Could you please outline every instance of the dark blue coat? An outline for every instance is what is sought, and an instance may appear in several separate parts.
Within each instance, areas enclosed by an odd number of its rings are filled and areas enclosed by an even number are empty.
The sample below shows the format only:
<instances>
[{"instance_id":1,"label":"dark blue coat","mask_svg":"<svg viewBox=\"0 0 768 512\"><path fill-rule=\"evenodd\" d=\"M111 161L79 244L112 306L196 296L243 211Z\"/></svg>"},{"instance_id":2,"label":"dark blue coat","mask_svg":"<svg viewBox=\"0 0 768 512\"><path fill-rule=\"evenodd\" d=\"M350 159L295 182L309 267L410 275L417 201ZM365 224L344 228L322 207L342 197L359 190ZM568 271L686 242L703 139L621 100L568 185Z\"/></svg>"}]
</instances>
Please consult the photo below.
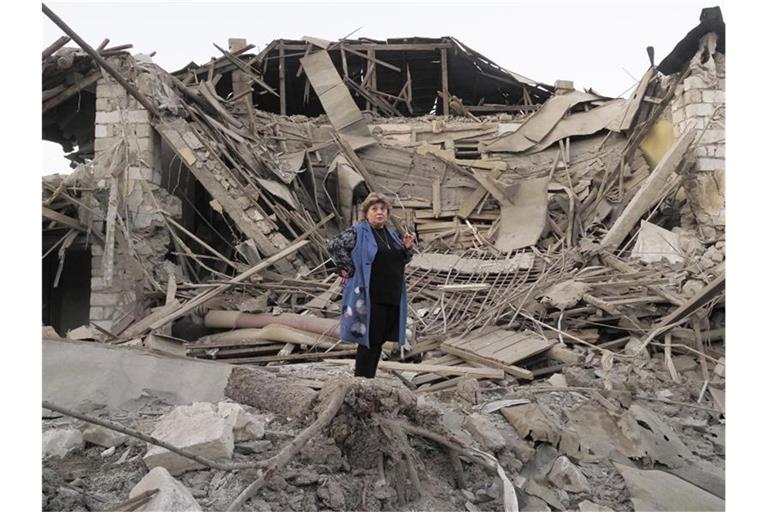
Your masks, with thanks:
<instances>
[{"instance_id":1,"label":"dark blue coat","mask_svg":"<svg viewBox=\"0 0 768 512\"><path fill-rule=\"evenodd\" d=\"M354 265L354 273L347 282L342 293L342 308L340 324L340 336L342 340L357 343L369 348L370 308L370 282L372 265L378 249L372 230L368 222L360 222L354 225L356 236L355 246L351 253L352 261ZM407 314L407 292L404 277L401 284L402 291L399 308L399 337L398 342L400 346L404 346L406 338L405 334ZM399 247L404 248L402 240L393 229L387 228L391 237Z\"/></svg>"}]
</instances>

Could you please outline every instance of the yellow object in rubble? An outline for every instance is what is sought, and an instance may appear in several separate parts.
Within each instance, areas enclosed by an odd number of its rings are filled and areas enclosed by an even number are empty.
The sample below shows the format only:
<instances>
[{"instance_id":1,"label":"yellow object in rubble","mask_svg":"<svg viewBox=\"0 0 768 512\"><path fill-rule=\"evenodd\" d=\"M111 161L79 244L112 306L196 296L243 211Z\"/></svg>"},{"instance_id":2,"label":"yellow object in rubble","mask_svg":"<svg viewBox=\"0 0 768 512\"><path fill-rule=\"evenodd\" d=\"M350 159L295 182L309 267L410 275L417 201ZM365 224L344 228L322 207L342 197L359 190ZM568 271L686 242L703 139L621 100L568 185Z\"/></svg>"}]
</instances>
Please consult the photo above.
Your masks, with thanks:
<instances>
[{"instance_id":1,"label":"yellow object in rubble","mask_svg":"<svg viewBox=\"0 0 768 512\"><path fill-rule=\"evenodd\" d=\"M648 134L640 144L640 148L651 168L655 167L663 157L676 139L672 123L663 119L656 122L650 129Z\"/></svg>"}]
</instances>

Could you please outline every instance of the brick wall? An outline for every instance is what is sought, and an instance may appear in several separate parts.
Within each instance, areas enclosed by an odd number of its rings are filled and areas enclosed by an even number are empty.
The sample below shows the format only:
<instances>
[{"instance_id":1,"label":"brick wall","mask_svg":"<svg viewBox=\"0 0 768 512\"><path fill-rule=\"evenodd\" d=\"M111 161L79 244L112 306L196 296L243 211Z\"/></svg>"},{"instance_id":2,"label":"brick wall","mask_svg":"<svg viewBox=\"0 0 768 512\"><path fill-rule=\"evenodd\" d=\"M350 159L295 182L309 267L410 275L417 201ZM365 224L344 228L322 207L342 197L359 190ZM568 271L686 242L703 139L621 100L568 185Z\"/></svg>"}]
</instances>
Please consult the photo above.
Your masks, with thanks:
<instances>
[{"instance_id":1,"label":"brick wall","mask_svg":"<svg viewBox=\"0 0 768 512\"><path fill-rule=\"evenodd\" d=\"M101 245L92 244L92 260L90 320L110 331L116 331L144 313L144 292L148 285L147 274L160 278L162 260L154 261L168 244L168 236L159 228L165 224L158 207L180 217L181 209L180 201L161 188L160 138L151 126L149 113L112 78L107 76L97 81L93 173L102 212L107 214L111 187L116 186L116 193L111 194L130 234L130 242L126 237L120 222L116 222L113 249L105 251ZM150 73L143 72L131 56L112 57L111 63L145 95L151 97L158 89Z\"/></svg>"},{"instance_id":2,"label":"brick wall","mask_svg":"<svg viewBox=\"0 0 768 512\"><path fill-rule=\"evenodd\" d=\"M671 106L673 122L677 136L689 123L693 123L698 132L693 148L695 159L692 170L684 177L683 183L688 202L683 221L690 227L695 227L705 240L713 241L723 236L725 221L725 56L714 51L716 40L715 34L707 34L701 39L699 51L691 62L689 76L678 86Z\"/></svg>"}]
</instances>

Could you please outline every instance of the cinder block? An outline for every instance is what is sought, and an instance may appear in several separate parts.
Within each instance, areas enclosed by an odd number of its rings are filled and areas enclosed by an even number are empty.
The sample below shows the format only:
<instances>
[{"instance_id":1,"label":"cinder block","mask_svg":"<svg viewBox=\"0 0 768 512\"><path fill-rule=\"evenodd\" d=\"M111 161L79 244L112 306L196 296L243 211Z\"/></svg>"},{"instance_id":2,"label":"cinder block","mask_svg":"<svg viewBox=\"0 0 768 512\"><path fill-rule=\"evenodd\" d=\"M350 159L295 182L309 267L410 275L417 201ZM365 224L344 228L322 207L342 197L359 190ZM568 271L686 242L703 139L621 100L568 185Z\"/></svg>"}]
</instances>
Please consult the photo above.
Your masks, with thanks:
<instances>
[{"instance_id":1,"label":"cinder block","mask_svg":"<svg viewBox=\"0 0 768 512\"><path fill-rule=\"evenodd\" d=\"M127 121L130 123L148 123L150 119L149 118L149 112L143 109L139 109L137 110L132 110L127 112Z\"/></svg>"},{"instance_id":2,"label":"cinder block","mask_svg":"<svg viewBox=\"0 0 768 512\"><path fill-rule=\"evenodd\" d=\"M725 145L721 144L720 145L716 145L712 147L710 147L710 152L711 150L710 156L714 157L715 158L725 159L726 157L726 152Z\"/></svg>"},{"instance_id":3,"label":"cinder block","mask_svg":"<svg viewBox=\"0 0 768 512\"><path fill-rule=\"evenodd\" d=\"M97 112L100 111L106 111L111 110L111 107L109 102L108 99L104 98L98 98L97 97L95 106Z\"/></svg>"},{"instance_id":4,"label":"cinder block","mask_svg":"<svg viewBox=\"0 0 768 512\"><path fill-rule=\"evenodd\" d=\"M95 127L94 134L96 138L103 138L111 136L111 125L97 124Z\"/></svg>"},{"instance_id":5,"label":"cinder block","mask_svg":"<svg viewBox=\"0 0 768 512\"><path fill-rule=\"evenodd\" d=\"M716 104L720 104L725 103L725 94L723 91L715 90L704 90L706 91L701 91L702 101L708 103Z\"/></svg>"},{"instance_id":6,"label":"cinder block","mask_svg":"<svg viewBox=\"0 0 768 512\"><path fill-rule=\"evenodd\" d=\"M683 93L682 101L686 105L696 104L702 102L702 96L705 91L697 90L692 90Z\"/></svg>"},{"instance_id":7,"label":"cinder block","mask_svg":"<svg viewBox=\"0 0 768 512\"><path fill-rule=\"evenodd\" d=\"M687 118L702 117L707 117L711 116L715 109L714 105L705 103L699 103L697 104L687 105L685 108L685 113Z\"/></svg>"},{"instance_id":8,"label":"cinder block","mask_svg":"<svg viewBox=\"0 0 768 512\"><path fill-rule=\"evenodd\" d=\"M151 137L153 132L151 124L147 123L136 123L132 125L134 134L138 137Z\"/></svg>"},{"instance_id":9,"label":"cinder block","mask_svg":"<svg viewBox=\"0 0 768 512\"><path fill-rule=\"evenodd\" d=\"M695 157L700 157L705 158L709 156L708 148L704 146L699 146L694 148L693 149L693 153Z\"/></svg>"},{"instance_id":10,"label":"cinder block","mask_svg":"<svg viewBox=\"0 0 768 512\"><path fill-rule=\"evenodd\" d=\"M708 171L725 170L725 159L707 158L699 158L696 162L696 169L700 171Z\"/></svg>"},{"instance_id":11,"label":"cinder block","mask_svg":"<svg viewBox=\"0 0 768 512\"><path fill-rule=\"evenodd\" d=\"M128 174L127 176L129 180L151 180L153 175L153 169L145 167L132 166L128 168Z\"/></svg>"},{"instance_id":12,"label":"cinder block","mask_svg":"<svg viewBox=\"0 0 768 512\"><path fill-rule=\"evenodd\" d=\"M101 138L95 139L94 144L94 149L96 152L108 150L112 149L118 142L118 137L107 137L105 138Z\"/></svg>"},{"instance_id":13,"label":"cinder block","mask_svg":"<svg viewBox=\"0 0 768 512\"><path fill-rule=\"evenodd\" d=\"M97 244L92 244L91 247L91 252L92 256L99 256L103 255L103 248L101 245Z\"/></svg>"},{"instance_id":14,"label":"cinder block","mask_svg":"<svg viewBox=\"0 0 768 512\"><path fill-rule=\"evenodd\" d=\"M684 109L676 109L678 110L673 110L672 115L672 123L677 126L681 124L686 119Z\"/></svg>"},{"instance_id":15,"label":"cinder block","mask_svg":"<svg viewBox=\"0 0 768 512\"><path fill-rule=\"evenodd\" d=\"M705 130L701 137L700 142L703 144L724 143L726 139L726 133L724 129L714 129L710 128Z\"/></svg>"},{"instance_id":16,"label":"cinder block","mask_svg":"<svg viewBox=\"0 0 768 512\"><path fill-rule=\"evenodd\" d=\"M131 142L136 145L141 152L150 151L153 147L152 139L149 137L138 137Z\"/></svg>"},{"instance_id":17,"label":"cinder block","mask_svg":"<svg viewBox=\"0 0 768 512\"><path fill-rule=\"evenodd\" d=\"M102 290L106 289L107 286L105 280L101 277L91 277L91 290L96 290L94 291ZM100 263L101 262L101 258L99 258ZM92 264L93 266L93 262L92 260Z\"/></svg>"},{"instance_id":18,"label":"cinder block","mask_svg":"<svg viewBox=\"0 0 768 512\"><path fill-rule=\"evenodd\" d=\"M120 122L120 113L117 111L105 111L101 112L96 112L95 121L96 124L112 124Z\"/></svg>"},{"instance_id":19,"label":"cinder block","mask_svg":"<svg viewBox=\"0 0 768 512\"><path fill-rule=\"evenodd\" d=\"M105 320L106 318L104 310L102 307L90 307L89 310L89 320L93 321L98 320Z\"/></svg>"},{"instance_id":20,"label":"cinder block","mask_svg":"<svg viewBox=\"0 0 768 512\"><path fill-rule=\"evenodd\" d=\"M113 306L117 305L121 303L121 295L118 293L91 293L91 306Z\"/></svg>"},{"instance_id":21,"label":"cinder block","mask_svg":"<svg viewBox=\"0 0 768 512\"><path fill-rule=\"evenodd\" d=\"M685 92L697 89L708 89L711 87L703 79L697 76L690 76L683 81L683 88Z\"/></svg>"}]
</instances>

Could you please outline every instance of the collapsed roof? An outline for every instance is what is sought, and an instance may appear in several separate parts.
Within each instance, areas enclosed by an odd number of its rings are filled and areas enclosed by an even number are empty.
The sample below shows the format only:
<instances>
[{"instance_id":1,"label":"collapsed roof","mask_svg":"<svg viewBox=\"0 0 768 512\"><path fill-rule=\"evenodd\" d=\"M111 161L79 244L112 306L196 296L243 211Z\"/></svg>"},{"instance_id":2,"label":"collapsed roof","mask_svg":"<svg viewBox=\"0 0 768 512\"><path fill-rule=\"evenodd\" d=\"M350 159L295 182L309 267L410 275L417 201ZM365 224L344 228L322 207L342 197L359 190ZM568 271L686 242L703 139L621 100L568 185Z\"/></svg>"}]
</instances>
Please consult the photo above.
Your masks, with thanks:
<instances>
[{"instance_id":1,"label":"collapsed roof","mask_svg":"<svg viewBox=\"0 0 768 512\"><path fill-rule=\"evenodd\" d=\"M411 460L410 478L387 498L365 472L347 471L339 480L362 488L362 499L345 503L365 509L366 491L383 510L413 508L411 499L435 492L438 481L448 510L468 496L488 498L489 507L515 509L517 492L528 507L571 508L591 490L565 486L557 474L570 459L589 463L614 508L722 509L725 287L722 175L724 171L724 58L713 45L702 44L679 73L663 78L653 66L647 70L628 100L603 97L562 86L551 89L496 68L457 42L406 40L411 44L452 44L450 48L415 49L400 61L385 59L389 50L365 57L309 37L306 42L279 41L260 55L248 57L246 42L233 40L224 55L205 66L191 66L171 75L144 57L120 53L105 63L93 49L86 55L55 47L44 52L44 135L79 147L72 159L83 163L69 176L43 179L44 263L56 289L61 275L81 278L90 292L84 322L67 337L108 343L47 343L46 398L81 403L71 390L97 389L109 403L150 389L216 402L224 396L280 416L281 430L300 428L307 403L343 405L336 433L353 440L333 457L338 463L295 461L323 472L341 472L342 461L374 463L385 438L391 460ZM382 361L397 386L346 385L330 363L347 364L355 348L338 339L339 298L343 285L327 255L326 239L355 220L355 207L370 189L386 194L393 201L392 220L419 237L419 251L407 268L411 349L402 361ZM379 431L389 420L420 425L407 433L442 441L453 454L457 489L465 479L458 453L489 471L479 488L462 493L430 470L447 461L441 452L411 444L403 431ZM334 475L283 485L312 508L317 498L343 510L346 496ZM456 389L463 410L498 391L516 395L483 406L466 419L454 411L429 409L414 396ZM219 510L246 483L247 472L214 474L219 483L198 495ZM323 423L305 430L267 463L287 462ZM617 453L623 462L658 463L680 477L613 464ZM67 254L77 244L92 273L71 271ZM465 69L486 90L463 89L465 75L452 82L450 67ZM488 415L500 409L509 435L485 435L491 431ZM146 353L170 354L150 377L133 369L155 367ZM402 465L384 467L390 483L406 473ZM120 501L127 488L109 483L110 501ZM442 429L457 431L462 442L446 444ZM553 386L523 386L551 374ZM234 454L234 465L208 467L254 468ZM124 473L132 480L144 474L143 464ZM60 485L53 485L44 498L63 497ZM356 446L372 447L371 457L359 457ZM228 451L215 456L233 460L231 428ZM336 418L336 409L319 413L318 420ZM109 455L89 454L114 469ZM131 497L124 509L153 496ZM424 90L413 87L423 67ZM119 375L100 370L114 361ZM663 416L645 408L659 401ZM418 474L427 475L431 485L420 487ZM290 369L288 362L321 362ZM293 62L275 70L275 58ZM202 470L201 480L212 481L212 471ZM285 496L269 495L285 509ZM359 44L406 44L399 40ZM135 352L106 345L139 347Z\"/></svg>"}]
</instances>

